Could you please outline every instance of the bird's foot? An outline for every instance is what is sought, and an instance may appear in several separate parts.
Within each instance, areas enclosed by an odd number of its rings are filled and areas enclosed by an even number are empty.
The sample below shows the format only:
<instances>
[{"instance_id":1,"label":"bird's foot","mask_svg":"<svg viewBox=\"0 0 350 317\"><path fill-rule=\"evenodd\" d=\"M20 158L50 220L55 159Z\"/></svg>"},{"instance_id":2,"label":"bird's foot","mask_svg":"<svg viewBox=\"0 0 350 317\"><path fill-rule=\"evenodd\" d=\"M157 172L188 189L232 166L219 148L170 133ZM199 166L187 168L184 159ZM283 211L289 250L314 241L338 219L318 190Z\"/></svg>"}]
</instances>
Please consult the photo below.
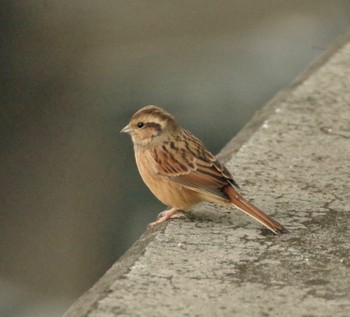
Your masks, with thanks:
<instances>
[{"instance_id":1,"label":"bird's foot","mask_svg":"<svg viewBox=\"0 0 350 317\"><path fill-rule=\"evenodd\" d=\"M179 210L175 208L171 208L173 209L162 211L164 212L159 213L157 221L153 222L148 225L150 227L152 227L162 223L170 219L184 218L188 218L183 213L179 212Z\"/></svg>"}]
</instances>

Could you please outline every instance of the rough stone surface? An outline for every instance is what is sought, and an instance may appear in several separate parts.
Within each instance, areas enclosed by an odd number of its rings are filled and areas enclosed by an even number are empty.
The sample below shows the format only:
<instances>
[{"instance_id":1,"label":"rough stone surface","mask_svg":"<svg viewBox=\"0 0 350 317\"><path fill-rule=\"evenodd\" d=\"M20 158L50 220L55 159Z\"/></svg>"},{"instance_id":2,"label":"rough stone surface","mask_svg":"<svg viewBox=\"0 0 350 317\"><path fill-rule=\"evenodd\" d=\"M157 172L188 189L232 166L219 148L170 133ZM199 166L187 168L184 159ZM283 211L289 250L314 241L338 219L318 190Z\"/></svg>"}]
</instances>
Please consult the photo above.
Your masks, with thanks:
<instances>
[{"instance_id":1,"label":"rough stone surface","mask_svg":"<svg viewBox=\"0 0 350 317\"><path fill-rule=\"evenodd\" d=\"M306 74L292 87L275 98L251 123L248 135L239 145L233 141L224 150L222 156L243 190L243 194L263 210L272 215L290 229L290 235L275 236L235 209L223 208L210 204L203 204L190 213L190 220L175 220L145 233L123 258L114 265L99 282L72 306L65 316L111 317L116 316L344 316L350 316L350 42L346 42Z\"/></svg>"}]
</instances>

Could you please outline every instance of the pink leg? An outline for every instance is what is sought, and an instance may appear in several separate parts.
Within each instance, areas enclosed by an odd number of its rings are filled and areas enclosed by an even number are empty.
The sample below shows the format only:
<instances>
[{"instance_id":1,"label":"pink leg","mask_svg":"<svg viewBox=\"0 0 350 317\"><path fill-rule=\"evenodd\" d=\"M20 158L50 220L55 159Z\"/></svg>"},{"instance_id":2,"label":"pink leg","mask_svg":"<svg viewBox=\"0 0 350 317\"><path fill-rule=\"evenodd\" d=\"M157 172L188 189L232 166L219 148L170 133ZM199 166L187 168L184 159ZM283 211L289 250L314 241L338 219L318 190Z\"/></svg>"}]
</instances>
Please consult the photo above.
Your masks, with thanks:
<instances>
[{"instance_id":1,"label":"pink leg","mask_svg":"<svg viewBox=\"0 0 350 317\"><path fill-rule=\"evenodd\" d=\"M158 220L149 224L150 227L152 227L164 222L170 219L172 219L186 217L184 214L177 212L180 211L176 208L171 208L170 210L166 210L162 212L158 215Z\"/></svg>"}]
</instances>

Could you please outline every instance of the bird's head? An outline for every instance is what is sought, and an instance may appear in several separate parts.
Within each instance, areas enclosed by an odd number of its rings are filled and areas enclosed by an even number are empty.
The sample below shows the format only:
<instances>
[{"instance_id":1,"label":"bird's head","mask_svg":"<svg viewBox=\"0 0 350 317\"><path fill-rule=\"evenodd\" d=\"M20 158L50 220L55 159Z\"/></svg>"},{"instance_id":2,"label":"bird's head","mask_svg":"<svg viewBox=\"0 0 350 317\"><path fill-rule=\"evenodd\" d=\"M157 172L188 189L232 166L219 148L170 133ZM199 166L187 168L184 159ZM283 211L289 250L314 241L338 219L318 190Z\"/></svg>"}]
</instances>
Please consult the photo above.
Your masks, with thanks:
<instances>
[{"instance_id":1,"label":"bird's head","mask_svg":"<svg viewBox=\"0 0 350 317\"><path fill-rule=\"evenodd\" d=\"M146 106L137 111L132 117L128 125L121 130L121 132L130 134L135 145L145 146L160 139L160 137L165 135L166 133L174 131L177 127L175 119L168 113L162 109L156 106L150 105L151 106Z\"/></svg>"}]
</instances>

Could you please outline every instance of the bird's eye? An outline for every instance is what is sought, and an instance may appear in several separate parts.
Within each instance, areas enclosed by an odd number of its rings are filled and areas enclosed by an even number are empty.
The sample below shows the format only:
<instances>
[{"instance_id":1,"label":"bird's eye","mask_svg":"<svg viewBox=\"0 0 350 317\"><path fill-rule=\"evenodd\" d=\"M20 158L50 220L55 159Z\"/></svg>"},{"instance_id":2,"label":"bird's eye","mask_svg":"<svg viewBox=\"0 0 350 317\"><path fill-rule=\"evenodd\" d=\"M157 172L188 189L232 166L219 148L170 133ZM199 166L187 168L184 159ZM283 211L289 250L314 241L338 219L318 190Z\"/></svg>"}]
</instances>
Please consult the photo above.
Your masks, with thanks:
<instances>
[{"instance_id":1,"label":"bird's eye","mask_svg":"<svg viewBox=\"0 0 350 317\"><path fill-rule=\"evenodd\" d=\"M142 122L138 122L137 125L138 128L142 128L144 125L144 123Z\"/></svg>"}]
</instances>

